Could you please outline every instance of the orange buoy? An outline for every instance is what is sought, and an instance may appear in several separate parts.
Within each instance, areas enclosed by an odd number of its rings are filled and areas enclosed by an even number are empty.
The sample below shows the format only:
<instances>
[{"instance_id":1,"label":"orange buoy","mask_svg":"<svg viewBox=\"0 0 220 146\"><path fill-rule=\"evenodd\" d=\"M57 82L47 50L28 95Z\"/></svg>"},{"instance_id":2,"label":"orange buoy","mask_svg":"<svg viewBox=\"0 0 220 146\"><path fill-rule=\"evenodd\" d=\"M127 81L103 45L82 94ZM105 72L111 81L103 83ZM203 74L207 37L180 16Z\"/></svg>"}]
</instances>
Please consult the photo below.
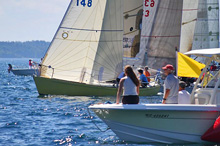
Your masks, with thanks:
<instances>
[{"instance_id":1,"label":"orange buoy","mask_svg":"<svg viewBox=\"0 0 220 146\"><path fill-rule=\"evenodd\" d=\"M216 120L214 124L202 135L201 139L207 141L220 143L220 115Z\"/></svg>"}]
</instances>

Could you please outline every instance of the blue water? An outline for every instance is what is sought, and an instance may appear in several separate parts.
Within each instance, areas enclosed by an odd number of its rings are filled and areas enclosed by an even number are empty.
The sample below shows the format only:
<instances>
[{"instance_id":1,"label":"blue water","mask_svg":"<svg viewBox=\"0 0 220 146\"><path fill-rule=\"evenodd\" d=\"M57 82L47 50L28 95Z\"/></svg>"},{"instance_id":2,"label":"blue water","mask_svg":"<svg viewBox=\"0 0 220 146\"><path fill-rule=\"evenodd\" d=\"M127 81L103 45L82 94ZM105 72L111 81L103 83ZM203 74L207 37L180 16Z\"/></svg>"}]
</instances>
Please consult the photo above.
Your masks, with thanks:
<instances>
[{"instance_id":1,"label":"blue water","mask_svg":"<svg viewBox=\"0 0 220 146\"><path fill-rule=\"evenodd\" d=\"M140 144L128 144L118 139L118 137L110 130L103 132L96 128L90 118L87 108L90 104L99 103L103 103L107 101L115 102L115 97L75 97L61 96L39 97L33 78L29 76L17 76L7 73L8 63L11 63L15 69L15 67L28 67L28 58L24 59L0 59L0 146L45 146L62 145L66 146L77 145L81 146L88 145L103 145L107 146L112 145L118 145L123 146L130 145L134 146L136 145L140 146ZM158 97L141 97L140 102L145 103L151 102L156 103L159 101ZM91 113L94 117L94 121L102 131L104 131L107 127L105 124L92 113ZM35 61L39 61L39 59L35 59Z\"/></svg>"}]
</instances>

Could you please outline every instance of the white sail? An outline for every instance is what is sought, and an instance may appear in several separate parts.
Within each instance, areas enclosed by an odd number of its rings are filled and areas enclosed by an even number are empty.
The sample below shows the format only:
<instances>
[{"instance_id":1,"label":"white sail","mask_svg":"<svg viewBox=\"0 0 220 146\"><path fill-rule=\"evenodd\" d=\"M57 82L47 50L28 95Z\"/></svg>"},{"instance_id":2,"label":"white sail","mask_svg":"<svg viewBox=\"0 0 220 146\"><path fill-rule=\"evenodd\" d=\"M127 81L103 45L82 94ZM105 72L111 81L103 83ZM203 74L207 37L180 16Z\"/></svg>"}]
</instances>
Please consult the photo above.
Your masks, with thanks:
<instances>
[{"instance_id":1,"label":"white sail","mask_svg":"<svg viewBox=\"0 0 220 146\"><path fill-rule=\"evenodd\" d=\"M194 36L193 49L215 48L217 48L219 47L219 0L199 0L199 4L198 17L197 19L195 32Z\"/></svg>"},{"instance_id":2,"label":"white sail","mask_svg":"<svg viewBox=\"0 0 220 146\"><path fill-rule=\"evenodd\" d=\"M122 71L122 60L123 52L122 48L123 28L123 19L122 21L123 13L123 4L121 0L72 0L67 11L49 48L43 60L42 65L41 76L72 81L87 83L103 81L113 79Z\"/></svg>"},{"instance_id":3,"label":"white sail","mask_svg":"<svg viewBox=\"0 0 220 146\"><path fill-rule=\"evenodd\" d=\"M219 0L199 0L198 11L198 16L195 28L195 30L193 42L193 46L192 48L193 50L197 49L212 48L218 48L219 46ZM198 58L197 61L202 62L206 61L205 60L204 58Z\"/></svg>"},{"instance_id":4,"label":"white sail","mask_svg":"<svg viewBox=\"0 0 220 146\"><path fill-rule=\"evenodd\" d=\"M194 33L195 31L195 26L197 21L198 5L199 0L184 0L183 3L183 9L182 20L181 37L179 52L184 53L190 51L192 49Z\"/></svg>"},{"instance_id":5,"label":"white sail","mask_svg":"<svg viewBox=\"0 0 220 146\"><path fill-rule=\"evenodd\" d=\"M175 47L179 48L180 44L181 23L182 17L183 0L152 0L146 1L144 0L144 5L143 24L147 24L142 26L141 42L141 46L140 50L142 50L136 55L140 57L138 58L144 58L145 52L146 50L147 54L147 59L146 63L150 68L159 69L166 64L171 64L175 65L176 64L176 60Z\"/></svg>"}]
</instances>

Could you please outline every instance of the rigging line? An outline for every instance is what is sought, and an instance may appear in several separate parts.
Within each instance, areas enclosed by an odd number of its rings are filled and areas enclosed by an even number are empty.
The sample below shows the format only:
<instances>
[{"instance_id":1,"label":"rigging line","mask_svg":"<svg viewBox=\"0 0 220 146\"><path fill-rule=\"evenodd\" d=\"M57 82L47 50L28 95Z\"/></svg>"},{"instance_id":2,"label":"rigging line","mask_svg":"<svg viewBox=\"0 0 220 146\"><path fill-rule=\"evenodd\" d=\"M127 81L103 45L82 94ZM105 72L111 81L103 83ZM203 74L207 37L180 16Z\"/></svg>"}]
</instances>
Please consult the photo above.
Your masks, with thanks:
<instances>
[{"instance_id":1,"label":"rigging line","mask_svg":"<svg viewBox=\"0 0 220 146\"><path fill-rule=\"evenodd\" d=\"M138 31L137 28L136 30L126 33L122 34L125 35L126 35L134 33Z\"/></svg>"},{"instance_id":2,"label":"rigging line","mask_svg":"<svg viewBox=\"0 0 220 146\"><path fill-rule=\"evenodd\" d=\"M93 119L93 117L92 117L90 112L88 107L87 110L87 111L90 118L92 122L96 127L96 128L102 132L105 132L111 128L108 127L104 130L103 130L100 128L98 126Z\"/></svg>"},{"instance_id":3,"label":"rigging line","mask_svg":"<svg viewBox=\"0 0 220 146\"><path fill-rule=\"evenodd\" d=\"M99 32L105 31L114 32L117 31L115 32L120 31L124 31L122 30L109 30L111 29L107 30L98 30L90 29L86 29L72 28L65 27L61 27L59 28L68 29L74 30L87 31L94 31L96 32L101 31Z\"/></svg>"},{"instance_id":4,"label":"rigging line","mask_svg":"<svg viewBox=\"0 0 220 146\"><path fill-rule=\"evenodd\" d=\"M197 19L194 19L186 22L182 22L182 25L188 24L192 22L197 21Z\"/></svg>"},{"instance_id":5,"label":"rigging line","mask_svg":"<svg viewBox=\"0 0 220 146\"><path fill-rule=\"evenodd\" d=\"M143 8L143 5L142 5L138 7L124 12L123 14L124 14L140 9L138 8Z\"/></svg>"},{"instance_id":6,"label":"rigging line","mask_svg":"<svg viewBox=\"0 0 220 146\"><path fill-rule=\"evenodd\" d=\"M200 9L173 9L176 7L172 8L166 7L168 8L164 7L158 7L161 9L165 9L173 11L198 11Z\"/></svg>"},{"instance_id":7,"label":"rigging line","mask_svg":"<svg viewBox=\"0 0 220 146\"><path fill-rule=\"evenodd\" d=\"M155 38L164 38L162 37L167 38L173 38L180 37L180 35L166 36L158 36L160 35L156 36L157 35L153 36L147 36L141 35L141 37Z\"/></svg>"},{"instance_id":8,"label":"rigging line","mask_svg":"<svg viewBox=\"0 0 220 146\"><path fill-rule=\"evenodd\" d=\"M47 49L47 50L44 55L42 62L45 62L46 57L47 59L48 53L49 52L50 52L51 45L52 45L54 41L56 36L58 35L59 27L60 26L63 24L64 19L66 16L68 12L71 7L71 5L73 1L71 1L70 4L69 4L67 9L62 19L60 24L59 25L54 36L53 37L52 41Z\"/></svg>"},{"instance_id":9,"label":"rigging line","mask_svg":"<svg viewBox=\"0 0 220 146\"><path fill-rule=\"evenodd\" d=\"M75 6L75 2L74 4L72 0L70 4L71 5L69 5L67 10L62 21L62 25L61 23L59 27L62 26L65 19L65 17L66 19L68 15L69 16ZM60 30L58 27L57 33L55 35L52 43L50 44L50 49L54 43L53 43L54 42L57 37L58 39L58 31ZM59 46L53 51L51 56L53 56L54 53L55 51L56 53L57 48L59 48ZM50 57L48 60L49 64L50 62ZM61 42L60 46L62 44ZM49 53L49 50L48 51Z\"/></svg>"}]
</instances>

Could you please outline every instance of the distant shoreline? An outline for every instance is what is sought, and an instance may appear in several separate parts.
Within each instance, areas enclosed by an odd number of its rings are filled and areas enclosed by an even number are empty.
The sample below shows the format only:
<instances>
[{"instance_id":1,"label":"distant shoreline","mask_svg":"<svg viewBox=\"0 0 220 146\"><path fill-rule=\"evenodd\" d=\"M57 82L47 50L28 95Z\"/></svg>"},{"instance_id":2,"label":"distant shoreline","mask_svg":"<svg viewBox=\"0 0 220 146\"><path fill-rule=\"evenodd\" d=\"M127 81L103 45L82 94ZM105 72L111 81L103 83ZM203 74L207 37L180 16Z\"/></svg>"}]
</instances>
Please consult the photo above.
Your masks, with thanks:
<instances>
[{"instance_id":1,"label":"distant shoreline","mask_svg":"<svg viewBox=\"0 0 220 146\"><path fill-rule=\"evenodd\" d=\"M23 42L15 41L0 41L0 58L42 58L46 52L47 48L48 49L50 42L49 42L38 40L34 41L27 41Z\"/></svg>"}]
</instances>

